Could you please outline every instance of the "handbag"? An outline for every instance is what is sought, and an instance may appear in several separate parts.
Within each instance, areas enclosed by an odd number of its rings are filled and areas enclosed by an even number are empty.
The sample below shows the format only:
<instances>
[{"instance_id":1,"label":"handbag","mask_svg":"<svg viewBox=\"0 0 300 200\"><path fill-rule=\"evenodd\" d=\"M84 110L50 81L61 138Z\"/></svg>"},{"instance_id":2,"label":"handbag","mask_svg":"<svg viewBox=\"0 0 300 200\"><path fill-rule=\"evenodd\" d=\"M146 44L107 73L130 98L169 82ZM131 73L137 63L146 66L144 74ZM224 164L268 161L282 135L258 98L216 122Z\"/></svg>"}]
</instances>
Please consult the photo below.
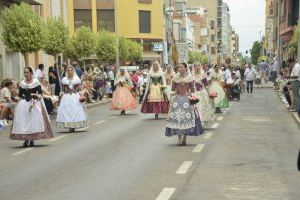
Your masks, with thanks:
<instances>
[{"instance_id":1,"label":"handbag","mask_svg":"<svg viewBox=\"0 0 300 200\"><path fill-rule=\"evenodd\" d=\"M210 92L209 95L209 97L213 98L217 97L217 92Z\"/></svg>"}]
</instances>

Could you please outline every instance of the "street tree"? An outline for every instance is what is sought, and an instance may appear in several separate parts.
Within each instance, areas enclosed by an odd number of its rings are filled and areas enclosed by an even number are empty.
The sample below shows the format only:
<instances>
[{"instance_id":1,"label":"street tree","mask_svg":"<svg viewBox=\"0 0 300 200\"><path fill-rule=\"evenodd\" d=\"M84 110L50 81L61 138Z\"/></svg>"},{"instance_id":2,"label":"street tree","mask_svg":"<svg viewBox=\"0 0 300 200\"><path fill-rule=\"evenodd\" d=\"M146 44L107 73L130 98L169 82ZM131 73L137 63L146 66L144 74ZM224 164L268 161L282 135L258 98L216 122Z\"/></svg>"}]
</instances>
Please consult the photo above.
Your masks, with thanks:
<instances>
[{"instance_id":1,"label":"street tree","mask_svg":"<svg viewBox=\"0 0 300 200\"><path fill-rule=\"evenodd\" d=\"M83 26L77 29L74 34L70 39L67 46L68 47L67 52L67 54L80 60L89 57L95 53L96 36L95 35L90 28ZM84 64L85 66L85 61Z\"/></svg>"},{"instance_id":2,"label":"street tree","mask_svg":"<svg viewBox=\"0 0 300 200\"><path fill-rule=\"evenodd\" d=\"M2 14L3 19L2 24L3 28L2 33L3 40L5 45L12 50L17 52L21 52L24 57L25 66L29 66L28 55L30 53L35 52L41 49L44 41L42 35L42 21L40 17L35 13L29 5L25 3L21 3L20 5L14 4L7 8L5 8Z\"/></svg>"},{"instance_id":3,"label":"street tree","mask_svg":"<svg viewBox=\"0 0 300 200\"><path fill-rule=\"evenodd\" d=\"M258 41L255 41L253 44L251 51L251 60L254 65L257 65L258 63L258 59L260 56L262 48L262 42Z\"/></svg>"},{"instance_id":4,"label":"street tree","mask_svg":"<svg viewBox=\"0 0 300 200\"><path fill-rule=\"evenodd\" d=\"M54 56L54 57L56 61L56 56L66 50L67 46L68 38L69 34L68 29L60 18L48 18L44 25L43 32L44 41L43 48L43 50L48 54Z\"/></svg>"},{"instance_id":5,"label":"street tree","mask_svg":"<svg viewBox=\"0 0 300 200\"><path fill-rule=\"evenodd\" d=\"M106 31L101 31L98 35L95 50L95 52L97 56L100 61L111 61L115 59L116 55L116 49L115 36L110 33Z\"/></svg>"},{"instance_id":6,"label":"street tree","mask_svg":"<svg viewBox=\"0 0 300 200\"><path fill-rule=\"evenodd\" d=\"M142 58L142 51L143 53L142 45L134 41L128 39L127 41L128 49L128 60L131 61L140 61Z\"/></svg>"},{"instance_id":7,"label":"street tree","mask_svg":"<svg viewBox=\"0 0 300 200\"><path fill-rule=\"evenodd\" d=\"M192 63L193 63L197 61L198 61L202 64L206 64L208 63L208 59L207 55L203 54L199 51L190 51L189 54L189 61L187 62Z\"/></svg>"},{"instance_id":8,"label":"street tree","mask_svg":"<svg viewBox=\"0 0 300 200\"><path fill-rule=\"evenodd\" d=\"M119 56L122 61L127 61L129 54L128 40L123 37L119 37L119 54L120 54Z\"/></svg>"},{"instance_id":9,"label":"street tree","mask_svg":"<svg viewBox=\"0 0 300 200\"><path fill-rule=\"evenodd\" d=\"M295 29L291 40L289 43L289 45L288 52L291 54L295 54L293 55L297 54L298 46L298 42L300 38L300 24L298 24Z\"/></svg>"}]
</instances>

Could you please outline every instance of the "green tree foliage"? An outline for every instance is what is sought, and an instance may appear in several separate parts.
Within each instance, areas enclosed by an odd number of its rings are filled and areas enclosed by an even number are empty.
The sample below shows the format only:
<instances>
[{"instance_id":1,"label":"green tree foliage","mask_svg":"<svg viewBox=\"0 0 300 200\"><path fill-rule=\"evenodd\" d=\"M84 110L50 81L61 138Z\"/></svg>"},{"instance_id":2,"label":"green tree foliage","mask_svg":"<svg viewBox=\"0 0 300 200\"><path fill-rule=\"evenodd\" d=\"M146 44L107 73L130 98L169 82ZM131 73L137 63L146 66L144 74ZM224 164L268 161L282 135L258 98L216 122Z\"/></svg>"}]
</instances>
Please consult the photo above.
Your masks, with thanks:
<instances>
[{"instance_id":1,"label":"green tree foliage","mask_svg":"<svg viewBox=\"0 0 300 200\"><path fill-rule=\"evenodd\" d=\"M120 37L119 40L119 52L120 58L121 60L125 60L126 61L128 59L129 53L128 40L123 37Z\"/></svg>"},{"instance_id":2,"label":"green tree foliage","mask_svg":"<svg viewBox=\"0 0 300 200\"><path fill-rule=\"evenodd\" d=\"M142 45L136 42L131 40L127 40L128 50L128 59L131 61L140 61L142 59L142 55L143 51Z\"/></svg>"},{"instance_id":3,"label":"green tree foliage","mask_svg":"<svg viewBox=\"0 0 300 200\"><path fill-rule=\"evenodd\" d=\"M79 27L74 34L70 39L68 42L67 46L67 50L66 52L68 56L73 57L78 59L82 59L90 56L94 54L95 50L96 38L95 34L92 32L90 28L82 26L83 27Z\"/></svg>"},{"instance_id":4,"label":"green tree foliage","mask_svg":"<svg viewBox=\"0 0 300 200\"><path fill-rule=\"evenodd\" d=\"M95 50L96 54L100 61L111 61L115 59L116 55L116 43L114 35L106 31L101 31L98 35L97 39L96 46Z\"/></svg>"},{"instance_id":5,"label":"green tree foliage","mask_svg":"<svg viewBox=\"0 0 300 200\"><path fill-rule=\"evenodd\" d=\"M298 24L294 31L291 41L290 40L289 45L288 52L291 54L297 54L298 45L298 41L300 37L300 25Z\"/></svg>"},{"instance_id":6,"label":"green tree foliage","mask_svg":"<svg viewBox=\"0 0 300 200\"><path fill-rule=\"evenodd\" d=\"M25 65L28 66L28 59L26 55L29 53L39 51L42 47L43 42L42 33L42 23L41 19L32 9L29 5L25 3L21 3L20 5L14 4L10 8L5 8L2 14L3 19L2 26L3 26L2 35L5 45L11 49L17 52L21 52L24 56L25 61Z\"/></svg>"},{"instance_id":7,"label":"green tree foliage","mask_svg":"<svg viewBox=\"0 0 300 200\"><path fill-rule=\"evenodd\" d=\"M258 63L258 59L260 56L260 55L262 48L262 42L258 41L255 41L253 44L251 51L251 60L254 65L257 65Z\"/></svg>"},{"instance_id":8,"label":"green tree foliage","mask_svg":"<svg viewBox=\"0 0 300 200\"><path fill-rule=\"evenodd\" d=\"M190 51L189 54L189 63L193 63L197 61L198 61L202 64L206 64L208 63L208 59L207 55L203 54L199 51Z\"/></svg>"},{"instance_id":9,"label":"green tree foliage","mask_svg":"<svg viewBox=\"0 0 300 200\"><path fill-rule=\"evenodd\" d=\"M66 49L68 40L68 29L60 18L49 18L44 25L43 31L43 35L44 39L43 49L47 54L55 56L60 53L61 53Z\"/></svg>"}]
</instances>

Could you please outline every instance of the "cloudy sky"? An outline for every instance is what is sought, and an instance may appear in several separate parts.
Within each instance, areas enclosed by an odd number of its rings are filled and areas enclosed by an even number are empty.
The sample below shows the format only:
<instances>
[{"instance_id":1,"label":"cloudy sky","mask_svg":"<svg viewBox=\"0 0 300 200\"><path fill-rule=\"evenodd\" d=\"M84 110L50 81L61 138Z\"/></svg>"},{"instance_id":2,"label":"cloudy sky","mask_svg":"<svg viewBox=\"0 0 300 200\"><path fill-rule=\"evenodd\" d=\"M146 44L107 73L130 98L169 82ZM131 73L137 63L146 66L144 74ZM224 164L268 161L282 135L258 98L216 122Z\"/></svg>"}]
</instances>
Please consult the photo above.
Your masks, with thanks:
<instances>
[{"instance_id":1,"label":"cloudy sky","mask_svg":"<svg viewBox=\"0 0 300 200\"><path fill-rule=\"evenodd\" d=\"M252 45L254 41L259 40L261 34L262 37L264 33L265 15L265 0L224 0L229 6L230 11L231 15L231 23L239 35L240 37L240 51L245 55L245 51L251 49Z\"/></svg>"}]
</instances>

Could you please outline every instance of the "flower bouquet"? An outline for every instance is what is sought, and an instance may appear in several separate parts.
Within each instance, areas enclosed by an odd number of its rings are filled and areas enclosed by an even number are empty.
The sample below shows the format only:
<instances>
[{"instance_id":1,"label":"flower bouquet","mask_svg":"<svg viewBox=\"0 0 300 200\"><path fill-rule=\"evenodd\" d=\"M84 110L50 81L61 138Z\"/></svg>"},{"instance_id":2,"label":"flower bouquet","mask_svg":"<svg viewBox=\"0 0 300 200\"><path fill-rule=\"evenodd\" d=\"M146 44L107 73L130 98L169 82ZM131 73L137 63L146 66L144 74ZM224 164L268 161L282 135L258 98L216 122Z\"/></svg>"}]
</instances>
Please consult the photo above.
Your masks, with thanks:
<instances>
[{"instance_id":1,"label":"flower bouquet","mask_svg":"<svg viewBox=\"0 0 300 200\"><path fill-rule=\"evenodd\" d=\"M80 96L80 97L79 99L80 103L84 103L86 101L86 97L84 96Z\"/></svg>"},{"instance_id":2,"label":"flower bouquet","mask_svg":"<svg viewBox=\"0 0 300 200\"><path fill-rule=\"evenodd\" d=\"M29 108L29 112L32 112L33 108L34 107L36 102L40 100L40 96L39 96L36 94L31 94L31 101L30 99L31 103Z\"/></svg>"},{"instance_id":3,"label":"flower bouquet","mask_svg":"<svg viewBox=\"0 0 300 200\"><path fill-rule=\"evenodd\" d=\"M199 98L195 96L190 96L192 97L189 97L190 104L193 105L197 104L199 102Z\"/></svg>"}]
</instances>

